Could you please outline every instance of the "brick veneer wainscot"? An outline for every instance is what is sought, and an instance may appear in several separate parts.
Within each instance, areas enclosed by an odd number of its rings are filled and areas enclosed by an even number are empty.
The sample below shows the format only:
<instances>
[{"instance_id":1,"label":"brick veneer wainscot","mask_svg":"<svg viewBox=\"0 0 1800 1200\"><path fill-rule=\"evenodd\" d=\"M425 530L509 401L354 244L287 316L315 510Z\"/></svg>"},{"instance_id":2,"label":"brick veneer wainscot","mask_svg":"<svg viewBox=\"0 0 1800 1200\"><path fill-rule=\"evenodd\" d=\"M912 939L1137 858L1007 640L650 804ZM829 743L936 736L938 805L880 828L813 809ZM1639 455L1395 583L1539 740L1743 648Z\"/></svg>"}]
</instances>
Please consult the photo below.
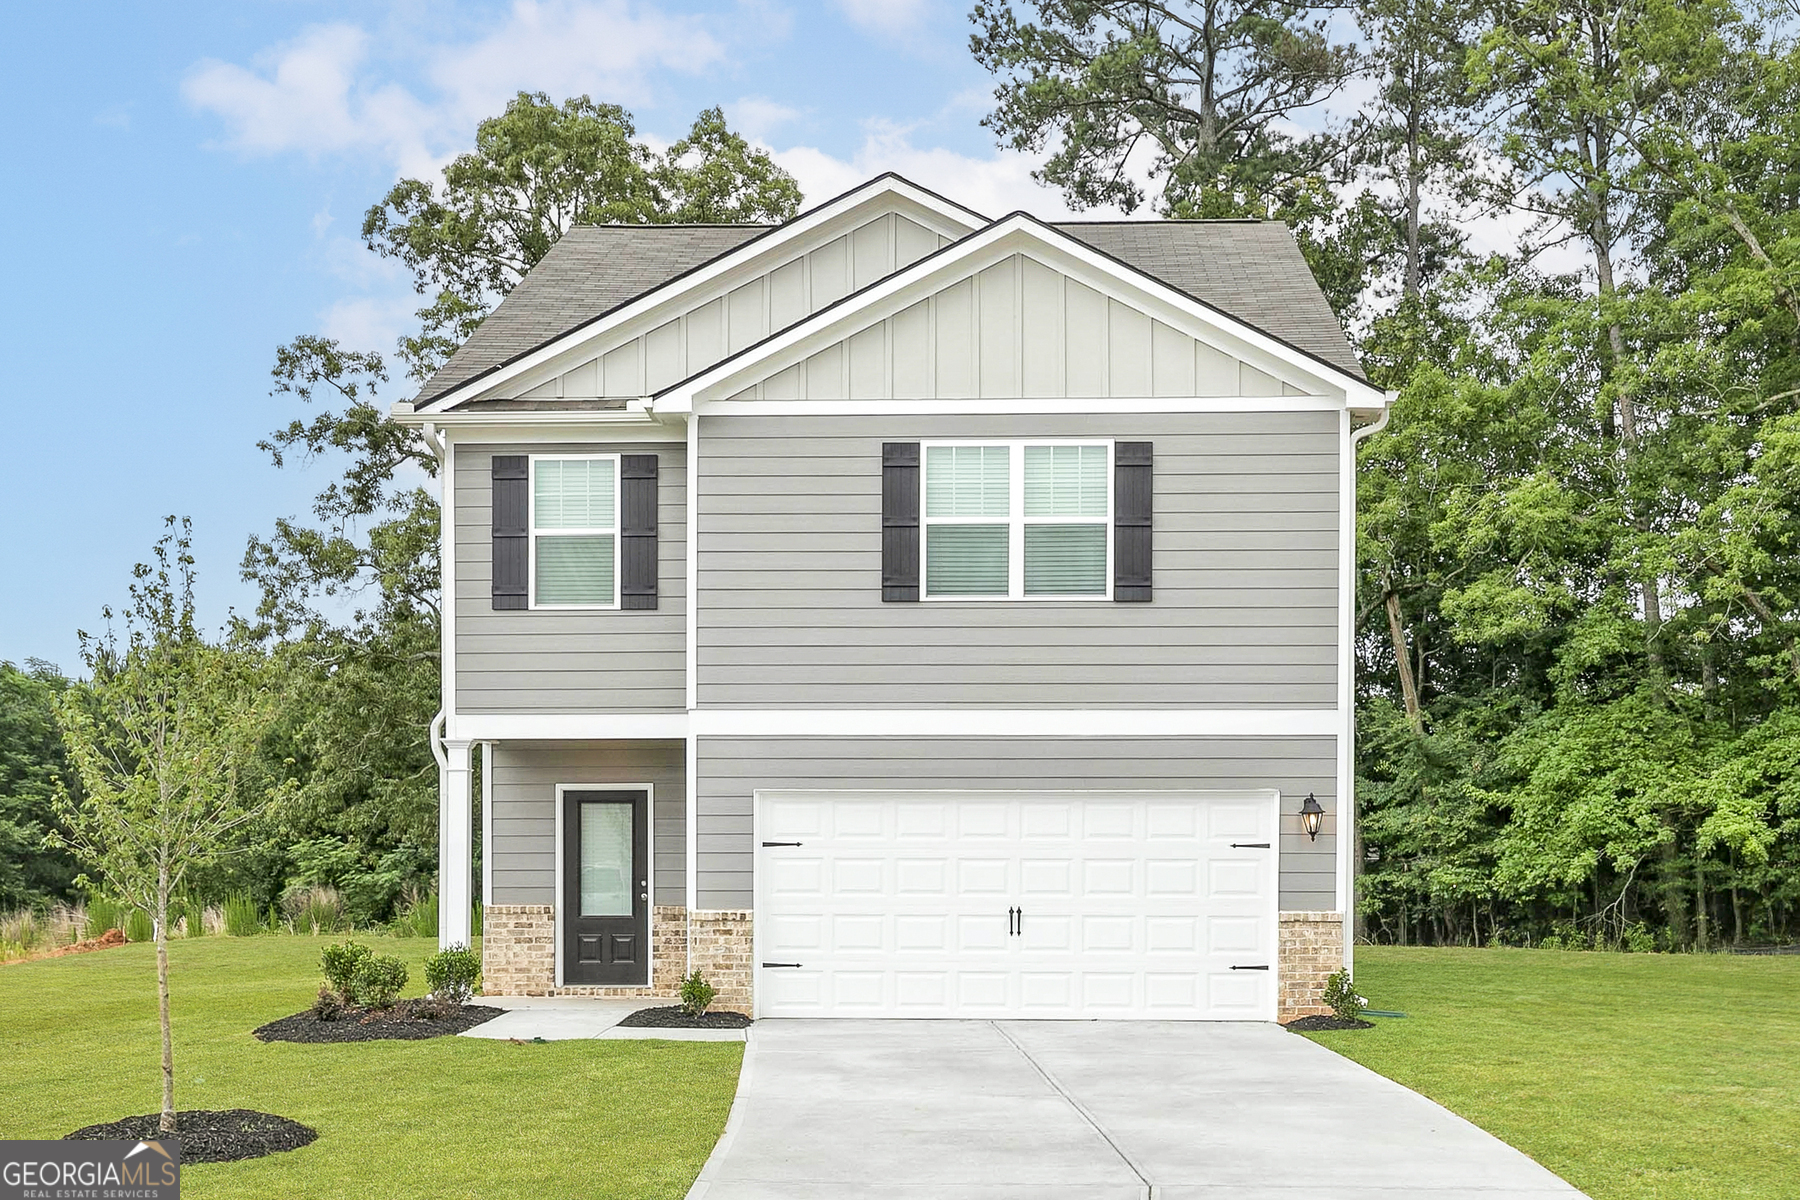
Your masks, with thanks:
<instances>
[{"instance_id":1,"label":"brick veneer wainscot","mask_svg":"<svg viewBox=\"0 0 1800 1200\"><path fill-rule=\"evenodd\" d=\"M657 999L675 999L679 993L680 981L687 968L687 909L683 906L653 906L651 914L652 987L582 986L555 987L555 952L554 914L550 905L491 905L483 911L483 994L498 996L577 996Z\"/></svg>"},{"instance_id":2,"label":"brick veneer wainscot","mask_svg":"<svg viewBox=\"0 0 1800 1200\"><path fill-rule=\"evenodd\" d=\"M1321 911L1284 911L1279 914L1278 953L1278 1021L1285 1022L1307 1015L1324 1015L1331 1011L1322 998L1328 977L1343 967L1344 927L1343 913Z\"/></svg>"},{"instance_id":3,"label":"brick veneer wainscot","mask_svg":"<svg viewBox=\"0 0 1800 1200\"><path fill-rule=\"evenodd\" d=\"M690 921L692 966L718 991L713 1007L752 1014L752 944L753 914L745 910L693 910Z\"/></svg>"}]
</instances>

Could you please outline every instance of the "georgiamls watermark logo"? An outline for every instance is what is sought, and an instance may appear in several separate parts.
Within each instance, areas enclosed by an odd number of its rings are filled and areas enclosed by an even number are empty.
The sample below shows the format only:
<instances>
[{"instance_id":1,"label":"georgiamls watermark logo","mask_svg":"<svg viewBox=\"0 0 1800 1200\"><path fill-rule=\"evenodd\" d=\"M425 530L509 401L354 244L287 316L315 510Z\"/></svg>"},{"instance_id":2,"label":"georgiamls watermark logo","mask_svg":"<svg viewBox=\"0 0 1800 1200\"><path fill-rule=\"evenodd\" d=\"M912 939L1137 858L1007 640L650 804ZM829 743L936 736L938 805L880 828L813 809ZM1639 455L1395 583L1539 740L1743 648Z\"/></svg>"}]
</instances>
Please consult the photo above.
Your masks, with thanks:
<instances>
[{"instance_id":1,"label":"georgiamls watermark logo","mask_svg":"<svg viewBox=\"0 0 1800 1200\"><path fill-rule=\"evenodd\" d=\"M103 1141L0 1141L0 1200L179 1200L179 1142L107 1140Z\"/></svg>"}]
</instances>

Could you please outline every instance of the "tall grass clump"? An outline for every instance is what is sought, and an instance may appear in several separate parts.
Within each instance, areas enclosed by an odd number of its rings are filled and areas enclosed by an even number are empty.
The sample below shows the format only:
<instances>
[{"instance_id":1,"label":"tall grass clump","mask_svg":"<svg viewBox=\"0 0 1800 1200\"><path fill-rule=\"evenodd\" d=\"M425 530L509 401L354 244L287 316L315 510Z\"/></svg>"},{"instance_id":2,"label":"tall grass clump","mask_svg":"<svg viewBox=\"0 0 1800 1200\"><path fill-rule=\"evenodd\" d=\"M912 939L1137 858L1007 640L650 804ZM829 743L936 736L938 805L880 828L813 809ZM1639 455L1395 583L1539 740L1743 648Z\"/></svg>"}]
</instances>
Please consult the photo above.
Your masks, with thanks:
<instances>
[{"instance_id":1,"label":"tall grass clump","mask_svg":"<svg viewBox=\"0 0 1800 1200\"><path fill-rule=\"evenodd\" d=\"M224 933L230 936L255 936L263 931L261 915L257 903L246 893L237 893L227 897L223 904Z\"/></svg>"},{"instance_id":2,"label":"tall grass clump","mask_svg":"<svg viewBox=\"0 0 1800 1200\"><path fill-rule=\"evenodd\" d=\"M330 886L313 884L293 886L284 893L282 904L287 918L295 932L316 934L336 932L345 925L345 907L340 893Z\"/></svg>"},{"instance_id":3,"label":"tall grass clump","mask_svg":"<svg viewBox=\"0 0 1800 1200\"><path fill-rule=\"evenodd\" d=\"M154 922L149 913L135 907L130 909L126 917L124 932L130 942L148 942L153 940L155 936Z\"/></svg>"},{"instance_id":4,"label":"tall grass clump","mask_svg":"<svg viewBox=\"0 0 1800 1200\"><path fill-rule=\"evenodd\" d=\"M97 937L112 929L125 930L126 918L124 905L117 901L101 895L93 895L88 898L85 908L86 915L84 937Z\"/></svg>"},{"instance_id":5,"label":"tall grass clump","mask_svg":"<svg viewBox=\"0 0 1800 1200\"><path fill-rule=\"evenodd\" d=\"M190 897L181 904L180 915L183 936L191 938L204 936L207 932L205 917L205 907L199 899Z\"/></svg>"},{"instance_id":6,"label":"tall grass clump","mask_svg":"<svg viewBox=\"0 0 1800 1200\"><path fill-rule=\"evenodd\" d=\"M439 930L437 894L433 891L421 893L409 888L402 900L399 914L391 925L391 932L397 936L437 937Z\"/></svg>"},{"instance_id":7,"label":"tall grass clump","mask_svg":"<svg viewBox=\"0 0 1800 1200\"><path fill-rule=\"evenodd\" d=\"M51 904L24 908L0 914L0 961L21 957L69 944L81 938L85 932L86 915L81 907L59 902Z\"/></svg>"}]
</instances>

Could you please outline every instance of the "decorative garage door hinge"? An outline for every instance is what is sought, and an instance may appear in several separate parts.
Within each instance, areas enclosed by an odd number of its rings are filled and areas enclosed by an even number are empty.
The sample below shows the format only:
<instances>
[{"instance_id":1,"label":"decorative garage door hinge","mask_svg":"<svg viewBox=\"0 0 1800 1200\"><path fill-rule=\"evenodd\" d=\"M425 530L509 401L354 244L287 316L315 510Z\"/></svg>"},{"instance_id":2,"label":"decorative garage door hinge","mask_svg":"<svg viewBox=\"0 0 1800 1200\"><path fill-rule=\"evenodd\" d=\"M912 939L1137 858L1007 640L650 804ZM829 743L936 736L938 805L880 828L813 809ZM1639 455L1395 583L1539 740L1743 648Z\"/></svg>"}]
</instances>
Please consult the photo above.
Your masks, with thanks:
<instances>
[{"instance_id":1,"label":"decorative garage door hinge","mask_svg":"<svg viewBox=\"0 0 1800 1200\"><path fill-rule=\"evenodd\" d=\"M1271 968L1266 964L1260 965L1233 965L1230 969L1234 971L1244 970L1263 971L1267 971Z\"/></svg>"},{"instance_id":2,"label":"decorative garage door hinge","mask_svg":"<svg viewBox=\"0 0 1800 1200\"><path fill-rule=\"evenodd\" d=\"M799 847L803 843L796 841L791 842L783 841L764 841L760 843L762 847Z\"/></svg>"},{"instance_id":3,"label":"decorative garage door hinge","mask_svg":"<svg viewBox=\"0 0 1800 1200\"><path fill-rule=\"evenodd\" d=\"M1261 843L1232 843L1230 848L1270 848L1270 843L1263 842Z\"/></svg>"},{"instance_id":4,"label":"decorative garage door hinge","mask_svg":"<svg viewBox=\"0 0 1800 1200\"><path fill-rule=\"evenodd\" d=\"M803 965L799 963L777 962L763 962L760 967L767 968L799 968Z\"/></svg>"}]
</instances>

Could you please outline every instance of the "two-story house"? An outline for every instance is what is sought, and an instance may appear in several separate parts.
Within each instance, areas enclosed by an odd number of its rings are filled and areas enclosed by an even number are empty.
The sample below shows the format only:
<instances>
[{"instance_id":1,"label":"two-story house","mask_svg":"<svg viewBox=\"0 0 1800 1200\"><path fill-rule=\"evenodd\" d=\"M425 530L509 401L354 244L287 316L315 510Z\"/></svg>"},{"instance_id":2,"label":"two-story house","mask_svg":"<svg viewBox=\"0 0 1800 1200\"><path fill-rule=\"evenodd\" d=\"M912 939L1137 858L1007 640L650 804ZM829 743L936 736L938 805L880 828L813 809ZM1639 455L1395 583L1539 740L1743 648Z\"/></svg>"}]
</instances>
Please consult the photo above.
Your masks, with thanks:
<instances>
[{"instance_id":1,"label":"two-story house","mask_svg":"<svg viewBox=\"0 0 1800 1200\"><path fill-rule=\"evenodd\" d=\"M668 996L691 967L721 988L720 1003L764 1016L997 1016L1273 1019L1315 1009L1325 975L1349 960L1354 438L1384 416L1389 397L1368 383L1286 227L1258 221L1042 222L1022 213L991 220L902 179L886 175L779 226L586 226L569 231L395 420L419 427L443 461L442 940L468 939L473 835L471 747L480 743L484 978L489 993Z\"/></svg>"}]
</instances>

